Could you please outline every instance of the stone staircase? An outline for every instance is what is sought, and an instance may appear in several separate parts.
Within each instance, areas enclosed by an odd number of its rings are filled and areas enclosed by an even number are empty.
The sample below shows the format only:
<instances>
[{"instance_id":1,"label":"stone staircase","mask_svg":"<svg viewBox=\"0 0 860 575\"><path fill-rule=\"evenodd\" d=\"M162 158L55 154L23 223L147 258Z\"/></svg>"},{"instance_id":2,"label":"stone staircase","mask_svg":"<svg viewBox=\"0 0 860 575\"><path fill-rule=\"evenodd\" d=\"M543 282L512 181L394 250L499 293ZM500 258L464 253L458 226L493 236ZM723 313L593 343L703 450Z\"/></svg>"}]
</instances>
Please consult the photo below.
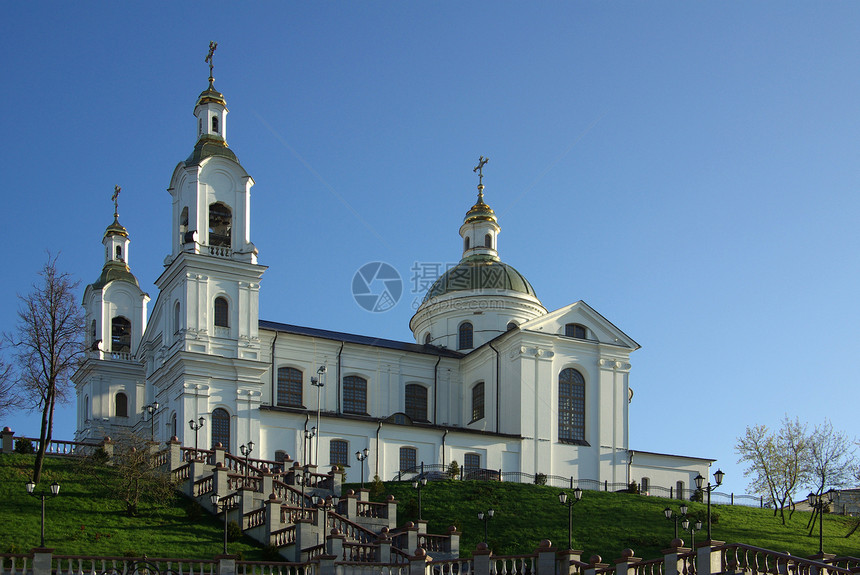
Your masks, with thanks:
<instances>
[{"instance_id":1,"label":"stone staircase","mask_svg":"<svg viewBox=\"0 0 860 575\"><path fill-rule=\"evenodd\" d=\"M304 466L289 460L283 463L244 459L228 454L223 447L217 446L211 450L184 448L175 438L168 442L165 449L153 453L154 464L170 472L179 489L209 512L223 516L225 507L230 518L238 522L244 533L260 543L275 547L286 561L307 562L323 556L335 556L340 561L389 564L407 563L419 548L441 560L459 558L459 533L452 526L445 535L427 534L425 520L396 527L397 501L391 496L384 502L370 502L367 489L342 492L343 474L336 469L322 474L313 466ZM211 500L217 495L217 504Z\"/></svg>"}]
</instances>

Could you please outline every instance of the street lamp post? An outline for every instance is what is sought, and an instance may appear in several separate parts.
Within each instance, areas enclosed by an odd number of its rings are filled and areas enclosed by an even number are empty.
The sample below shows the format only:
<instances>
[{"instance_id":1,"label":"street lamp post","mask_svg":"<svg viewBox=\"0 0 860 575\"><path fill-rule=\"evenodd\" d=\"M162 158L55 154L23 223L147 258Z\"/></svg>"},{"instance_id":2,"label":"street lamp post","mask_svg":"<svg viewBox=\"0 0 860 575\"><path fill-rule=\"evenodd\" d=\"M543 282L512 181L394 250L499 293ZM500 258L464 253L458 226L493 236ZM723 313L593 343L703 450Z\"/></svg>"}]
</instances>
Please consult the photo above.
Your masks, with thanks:
<instances>
[{"instance_id":1,"label":"street lamp post","mask_svg":"<svg viewBox=\"0 0 860 575\"><path fill-rule=\"evenodd\" d=\"M364 489L364 462L367 458L369 454L369 449L365 448L364 450L355 452L356 459L361 463L361 472L360 481L361 489Z\"/></svg>"},{"instance_id":2,"label":"street lamp post","mask_svg":"<svg viewBox=\"0 0 860 575\"><path fill-rule=\"evenodd\" d=\"M478 512L477 516L479 520L483 521L485 534L484 541L486 544L488 541L488 526L489 520L494 517L494 509L489 509L486 513L482 512Z\"/></svg>"},{"instance_id":3,"label":"street lamp post","mask_svg":"<svg viewBox=\"0 0 860 575\"><path fill-rule=\"evenodd\" d=\"M144 406L143 410L149 414L151 423L151 441L154 441L154 413L159 409L159 404L156 400L152 403Z\"/></svg>"},{"instance_id":4,"label":"street lamp post","mask_svg":"<svg viewBox=\"0 0 860 575\"><path fill-rule=\"evenodd\" d=\"M301 473L295 477L295 481L301 485L301 518L304 519L305 515L305 486L307 482L306 466L301 468Z\"/></svg>"},{"instance_id":5,"label":"street lamp post","mask_svg":"<svg viewBox=\"0 0 860 575\"><path fill-rule=\"evenodd\" d=\"M568 545L568 550L572 549L572 507L582 499L582 492L581 488L577 487L573 490L573 499L569 498L567 493L563 491L559 493L558 497L561 504L567 507L569 512Z\"/></svg>"},{"instance_id":6,"label":"street lamp post","mask_svg":"<svg viewBox=\"0 0 860 575\"><path fill-rule=\"evenodd\" d=\"M717 482L712 486L709 479L706 487L704 486L705 478L698 473L694 480L698 490L703 490L707 492L707 537L708 541L712 541L711 528L711 512L710 508L711 496L711 492L720 486L724 477L724 473L719 469L714 474L715 481Z\"/></svg>"},{"instance_id":7,"label":"street lamp post","mask_svg":"<svg viewBox=\"0 0 860 575\"><path fill-rule=\"evenodd\" d=\"M315 494L312 498L313 504L318 507L321 507L323 511L323 525L327 525L327 518L328 510L336 508L339 500L338 496L328 496L323 498ZM317 536L319 539L319 529L317 532Z\"/></svg>"},{"instance_id":8,"label":"street lamp post","mask_svg":"<svg viewBox=\"0 0 860 575\"><path fill-rule=\"evenodd\" d=\"M227 555L227 538L228 532L227 525L228 527L227 506L230 500L226 497L221 498L215 493L213 493L209 496L217 514L219 504L221 505L224 516L224 531L223 550L223 554Z\"/></svg>"},{"instance_id":9,"label":"street lamp post","mask_svg":"<svg viewBox=\"0 0 860 575\"><path fill-rule=\"evenodd\" d=\"M248 443L240 446L240 451L245 460L244 474L247 479L249 472L249 458L252 451L253 451L254 445L253 441L248 441Z\"/></svg>"},{"instance_id":10,"label":"street lamp post","mask_svg":"<svg viewBox=\"0 0 860 575\"><path fill-rule=\"evenodd\" d=\"M43 491L38 493L35 490L36 485L34 481L31 480L25 484L27 494L29 495L41 499L41 536L40 547L45 548L45 502L47 498L57 496L60 489L60 484L55 481L50 485L50 492Z\"/></svg>"},{"instance_id":11,"label":"street lamp post","mask_svg":"<svg viewBox=\"0 0 860 575\"><path fill-rule=\"evenodd\" d=\"M195 432L195 459L199 458L198 457L198 433L200 429L204 426L205 420L201 415L196 422L193 419L189 420L189 425L191 429Z\"/></svg>"},{"instance_id":12,"label":"street lamp post","mask_svg":"<svg viewBox=\"0 0 860 575\"><path fill-rule=\"evenodd\" d=\"M428 479L422 475L420 478L415 478L412 482L412 487L418 490L418 503L419 510L418 518L420 522L422 519L422 488L427 485Z\"/></svg>"},{"instance_id":13,"label":"street lamp post","mask_svg":"<svg viewBox=\"0 0 860 575\"><path fill-rule=\"evenodd\" d=\"M312 444L312 440L316 435L317 428L314 426L309 430L305 429L303 432L304 436L304 442L303 446L304 456L304 467L311 463L311 459L309 453L308 453L310 449Z\"/></svg>"},{"instance_id":14,"label":"street lamp post","mask_svg":"<svg viewBox=\"0 0 860 575\"><path fill-rule=\"evenodd\" d=\"M824 508L832 502L831 498L825 500L822 494L818 494L810 492L807 497L807 502L819 515L819 544L818 555L823 556L823 516Z\"/></svg>"},{"instance_id":15,"label":"street lamp post","mask_svg":"<svg viewBox=\"0 0 860 575\"><path fill-rule=\"evenodd\" d=\"M317 371L318 377L311 377L311 384L317 388L317 409L316 428L317 432L316 436L315 449L314 449L316 457L318 460L319 446L320 414L321 410L321 390L325 385L326 366L324 365L319 367ZM314 464L319 463L315 459Z\"/></svg>"},{"instance_id":16,"label":"street lamp post","mask_svg":"<svg viewBox=\"0 0 860 575\"><path fill-rule=\"evenodd\" d=\"M678 523L679 519L686 519L688 507L685 503L680 506L680 516L675 514L671 508L667 507L663 510L664 515L666 519L670 521L674 520L674 538L677 539L678 537Z\"/></svg>"},{"instance_id":17,"label":"street lamp post","mask_svg":"<svg viewBox=\"0 0 860 575\"><path fill-rule=\"evenodd\" d=\"M681 522L682 529L687 530L691 533L691 548L695 550L695 533L702 530L702 523L700 520L695 522L694 526L690 528L690 523L689 519L685 517Z\"/></svg>"}]
</instances>

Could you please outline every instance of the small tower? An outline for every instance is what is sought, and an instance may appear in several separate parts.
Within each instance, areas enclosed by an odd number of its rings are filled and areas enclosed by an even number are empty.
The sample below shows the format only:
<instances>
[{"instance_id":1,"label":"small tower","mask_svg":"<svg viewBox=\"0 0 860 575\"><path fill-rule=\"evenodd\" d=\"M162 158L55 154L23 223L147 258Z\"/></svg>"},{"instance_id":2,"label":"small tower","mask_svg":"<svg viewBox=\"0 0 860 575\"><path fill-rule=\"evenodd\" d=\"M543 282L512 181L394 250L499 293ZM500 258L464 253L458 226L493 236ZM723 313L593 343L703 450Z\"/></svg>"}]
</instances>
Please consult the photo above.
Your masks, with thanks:
<instances>
[{"instance_id":1,"label":"small tower","mask_svg":"<svg viewBox=\"0 0 860 575\"><path fill-rule=\"evenodd\" d=\"M497 240L500 229L494 210L484 202L483 168L489 160L481 156L474 170L479 176L477 201L467 212L459 231L463 244L462 258L458 265L448 270L433 284L410 322L410 327L417 342L468 352L479 347L504 332L547 313L529 282L513 267L502 262L498 253Z\"/></svg>"},{"instance_id":2,"label":"small tower","mask_svg":"<svg viewBox=\"0 0 860 575\"><path fill-rule=\"evenodd\" d=\"M121 190L118 185L113 192L114 220L106 229L102 241L105 248L105 259L100 277L85 289L83 300L87 329L87 358L74 377L78 402L78 439L99 438L136 425L139 418L137 413L145 400L142 365L135 357L146 327L148 295L140 289L138 281L129 269L129 233L118 221L118 197Z\"/></svg>"}]
</instances>

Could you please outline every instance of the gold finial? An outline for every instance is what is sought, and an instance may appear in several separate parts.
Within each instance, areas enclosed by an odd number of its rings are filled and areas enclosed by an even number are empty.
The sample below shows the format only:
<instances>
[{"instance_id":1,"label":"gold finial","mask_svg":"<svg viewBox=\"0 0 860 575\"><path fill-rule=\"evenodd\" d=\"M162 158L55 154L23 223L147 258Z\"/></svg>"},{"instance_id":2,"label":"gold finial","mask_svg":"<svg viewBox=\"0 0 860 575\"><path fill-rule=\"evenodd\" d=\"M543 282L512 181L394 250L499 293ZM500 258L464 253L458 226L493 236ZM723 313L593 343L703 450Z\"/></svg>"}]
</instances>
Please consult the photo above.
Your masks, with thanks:
<instances>
[{"instance_id":1,"label":"gold finial","mask_svg":"<svg viewBox=\"0 0 860 575\"><path fill-rule=\"evenodd\" d=\"M489 158L483 157L485 156L480 156L478 165L473 169L473 172L477 172L479 176L479 183L477 187L479 192L478 201L483 203L483 192L484 186L482 182L483 176L482 170L484 165L488 164Z\"/></svg>"},{"instance_id":2,"label":"gold finial","mask_svg":"<svg viewBox=\"0 0 860 575\"><path fill-rule=\"evenodd\" d=\"M214 53L217 47L217 42L210 41L208 54L204 61L209 64L209 81L211 86L214 82L213 72L214 62L213 64L214 57Z\"/></svg>"},{"instance_id":3,"label":"gold finial","mask_svg":"<svg viewBox=\"0 0 860 575\"><path fill-rule=\"evenodd\" d=\"M118 219L118 198L121 191L121 187L116 184L114 192L111 198L115 206L115 210L114 214L115 220Z\"/></svg>"}]
</instances>

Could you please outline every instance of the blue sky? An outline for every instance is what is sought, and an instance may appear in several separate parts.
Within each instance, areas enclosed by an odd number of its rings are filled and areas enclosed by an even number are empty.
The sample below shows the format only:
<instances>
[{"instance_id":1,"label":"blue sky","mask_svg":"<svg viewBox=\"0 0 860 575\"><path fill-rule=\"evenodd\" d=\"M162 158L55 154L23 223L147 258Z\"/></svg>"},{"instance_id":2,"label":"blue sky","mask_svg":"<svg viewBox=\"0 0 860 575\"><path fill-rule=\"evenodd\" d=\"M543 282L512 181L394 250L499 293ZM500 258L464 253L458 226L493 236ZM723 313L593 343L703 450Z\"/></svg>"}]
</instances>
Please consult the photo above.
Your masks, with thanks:
<instances>
[{"instance_id":1,"label":"blue sky","mask_svg":"<svg viewBox=\"0 0 860 575\"><path fill-rule=\"evenodd\" d=\"M217 40L215 84L229 102L228 142L255 181L251 235L266 271L261 294L261 318L408 341L413 299L408 283L414 262L452 264L460 258L459 223L474 201L478 155L491 158L485 169L486 199L500 217L500 256L528 278L549 310L583 299L643 346L632 358L631 448L716 458L726 474L726 488L741 493L747 486L732 445L748 424L776 425L785 414L816 424L826 417L851 436L858 434L855 414L839 406L856 402L853 361L858 347L858 170L860 79L857 63L860 4L846 2L592 2L519 2L109 3L18 3L7 5L0 31L3 77L0 100L5 211L1 330L13 327L15 294L27 292L48 251L61 252L60 265L88 283L97 279L102 263L101 237L112 216L112 186L121 184L120 220L131 232L131 268L151 296L171 239L169 181L174 166L191 152L195 139L194 101L206 86L208 41ZM396 308L371 314L357 306L349 292L354 271L369 261L387 261L403 274L407 290ZM37 416L21 414L0 422L23 434L38 434ZM73 405L60 409L55 437L73 436Z\"/></svg>"}]
</instances>

